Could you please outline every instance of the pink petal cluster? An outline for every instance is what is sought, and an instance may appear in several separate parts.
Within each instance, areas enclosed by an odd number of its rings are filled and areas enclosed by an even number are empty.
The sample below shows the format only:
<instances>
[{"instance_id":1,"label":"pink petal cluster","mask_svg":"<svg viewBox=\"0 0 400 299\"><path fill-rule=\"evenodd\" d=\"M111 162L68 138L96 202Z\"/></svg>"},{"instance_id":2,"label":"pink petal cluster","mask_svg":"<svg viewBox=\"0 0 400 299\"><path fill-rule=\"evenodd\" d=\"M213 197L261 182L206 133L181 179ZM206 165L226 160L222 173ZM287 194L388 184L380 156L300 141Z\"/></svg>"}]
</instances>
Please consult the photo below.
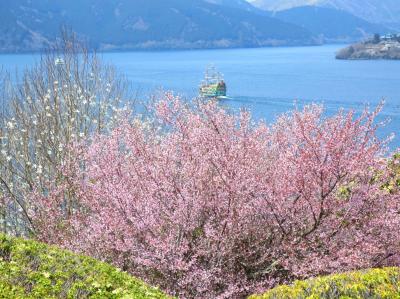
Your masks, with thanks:
<instances>
[{"instance_id":1,"label":"pink petal cluster","mask_svg":"<svg viewBox=\"0 0 400 299\"><path fill-rule=\"evenodd\" d=\"M376 138L374 120L376 113L364 113L358 117L351 112L340 111L332 117L324 117L322 107L315 105L282 116L272 125L253 123L249 113L231 114L213 102L189 105L168 93L155 107L154 126L146 127L126 121L109 135L98 136L87 145L79 147L79 159L68 162L65 170L69 183L55 187L45 196L37 195L34 213L39 236L42 240L53 243L106 260L180 298L239 298L284 282L320 274L399 263L400 238L398 232L400 221L398 196L382 189L387 163L383 157L385 144ZM162 123L162 131L156 128Z\"/></svg>"}]
</instances>

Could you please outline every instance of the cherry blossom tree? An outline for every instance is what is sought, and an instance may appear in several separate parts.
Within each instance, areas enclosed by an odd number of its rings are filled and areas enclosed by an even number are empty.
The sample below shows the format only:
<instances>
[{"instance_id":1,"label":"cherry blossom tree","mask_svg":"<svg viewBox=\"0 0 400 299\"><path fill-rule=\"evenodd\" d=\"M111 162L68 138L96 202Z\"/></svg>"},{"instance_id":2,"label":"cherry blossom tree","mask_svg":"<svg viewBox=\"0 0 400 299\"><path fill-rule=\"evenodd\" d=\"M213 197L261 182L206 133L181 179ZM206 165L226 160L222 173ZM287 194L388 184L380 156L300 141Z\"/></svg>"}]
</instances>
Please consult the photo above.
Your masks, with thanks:
<instances>
[{"instance_id":1,"label":"cherry blossom tree","mask_svg":"<svg viewBox=\"0 0 400 299\"><path fill-rule=\"evenodd\" d=\"M340 111L332 117L324 117L322 106L312 105L281 116L274 124L255 123L248 112L230 113L212 101L187 104L171 94L167 95L154 106L155 117L144 126L142 121L124 122L108 135L99 135L89 142L75 145L76 156L63 169L68 181L61 186L55 186L47 196L37 194L34 202L39 203L31 213L42 240L109 261L181 298L239 298L281 283L324 273L399 263L399 208L397 195L382 188L386 175L385 142L377 139L374 119L379 110L358 116L353 112ZM64 205L65 194L72 193L76 200L69 208Z\"/></svg>"}]
</instances>

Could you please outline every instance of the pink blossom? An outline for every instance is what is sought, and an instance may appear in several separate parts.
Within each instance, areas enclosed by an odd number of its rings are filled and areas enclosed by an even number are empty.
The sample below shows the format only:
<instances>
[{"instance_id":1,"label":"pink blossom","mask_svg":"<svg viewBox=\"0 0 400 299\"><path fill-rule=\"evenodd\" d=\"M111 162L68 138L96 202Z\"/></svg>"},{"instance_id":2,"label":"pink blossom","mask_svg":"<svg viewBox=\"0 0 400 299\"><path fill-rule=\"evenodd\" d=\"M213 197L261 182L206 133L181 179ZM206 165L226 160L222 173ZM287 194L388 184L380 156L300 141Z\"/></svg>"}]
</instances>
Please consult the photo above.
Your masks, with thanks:
<instances>
[{"instance_id":1,"label":"pink blossom","mask_svg":"<svg viewBox=\"0 0 400 299\"><path fill-rule=\"evenodd\" d=\"M386 165L383 161L385 143L376 138L374 120L377 111L356 117L353 112L341 111L331 117L324 117L322 107L313 105L288 113L269 126L264 123L252 124L250 113L231 114L213 102L186 105L178 98L170 94L156 104L154 123L163 124L163 132L125 122L109 135L97 136L91 143L80 147L80 161L68 161L65 171L70 178L69 184L55 187L46 197L37 195L34 217L41 240L53 243L109 261L129 272L182 298L240 298L257 291L299 278L340 271L399 263L399 202L397 196L381 189ZM66 192L73 192L74 202L65 202Z\"/></svg>"}]
</instances>

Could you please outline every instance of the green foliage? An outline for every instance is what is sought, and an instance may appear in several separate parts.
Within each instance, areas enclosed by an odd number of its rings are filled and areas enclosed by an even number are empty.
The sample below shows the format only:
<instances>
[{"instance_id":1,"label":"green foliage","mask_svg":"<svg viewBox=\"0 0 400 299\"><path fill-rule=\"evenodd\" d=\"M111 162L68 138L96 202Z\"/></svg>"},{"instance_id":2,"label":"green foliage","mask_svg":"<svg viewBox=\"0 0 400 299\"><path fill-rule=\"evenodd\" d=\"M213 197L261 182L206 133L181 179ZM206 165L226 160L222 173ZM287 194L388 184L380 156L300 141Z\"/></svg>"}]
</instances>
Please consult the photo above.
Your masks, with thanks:
<instances>
[{"instance_id":1,"label":"green foliage","mask_svg":"<svg viewBox=\"0 0 400 299\"><path fill-rule=\"evenodd\" d=\"M8 237L0 234L0 298L87 298L159 298L169 298L157 289L149 286L137 279L109 265L88 257L76 255L64 250L36 242Z\"/></svg>"},{"instance_id":2,"label":"green foliage","mask_svg":"<svg viewBox=\"0 0 400 299\"><path fill-rule=\"evenodd\" d=\"M388 160L387 174L386 181L382 184L381 189L385 190L389 193L394 194L399 192L400 186L400 153L397 153L392 156L392 158Z\"/></svg>"},{"instance_id":3,"label":"green foliage","mask_svg":"<svg viewBox=\"0 0 400 299\"><path fill-rule=\"evenodd\" d=\"M327 298L332 299L336 298L345 299L361 299L366 298L393 299L400 298L400 268L386 268L384 269L377 269L339 274L302 281L297 281L291 286L280 286L267 292L263 295L253 295L248 299L322 299Z\"/></svg>"},{"instance_id":4,"label":"green foliage","mask_svg":"<svg viewBox=\"0 0 400 299\"><path fill-rule=\"evenodd\" d=\"M400 153L395 153L392 157L387 159L387 166L385 170L376 171L375 176L371 179L370 184L381 183L381 189L391 194L397 194L400 190ZM339 187L337 193L338 198L343 200L347 200L351 197L353 188L356 186L356 181L352 181L346 185L344 185Z\"/></svg>"}]
</instances>

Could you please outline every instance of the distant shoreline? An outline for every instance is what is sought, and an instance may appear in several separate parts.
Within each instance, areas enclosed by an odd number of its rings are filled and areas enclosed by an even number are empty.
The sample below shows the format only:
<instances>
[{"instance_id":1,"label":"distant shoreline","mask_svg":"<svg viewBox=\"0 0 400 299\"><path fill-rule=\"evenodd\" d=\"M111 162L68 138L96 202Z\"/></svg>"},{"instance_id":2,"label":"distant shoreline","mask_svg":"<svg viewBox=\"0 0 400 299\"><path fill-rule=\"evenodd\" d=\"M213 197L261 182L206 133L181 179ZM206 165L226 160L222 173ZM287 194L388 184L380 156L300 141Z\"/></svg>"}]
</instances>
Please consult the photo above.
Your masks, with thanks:
<instances>
[{"instance_id":1,"label":"distant shoreline","mask_svg":"<svg viewBox=\"0 0 400 299\"><path fill-rule=\"evenodd\" d=\"M233 47L219 47L197 48L159 48L139 49L135 48L131 49L91 49L92 52L100 53L127 53L131 52L144 53L158 53L156 52L162 53L175 52L202 51L227 50L250 49L265 49L272 48L270 49L283 48L303 48L312 47L335 46L343 46L346 44L342 42L335 43L330 41L330 43L316 44L301 44L269 46L257 46L247 47L243 46ZM34 50L30 51L26 50L27 51L0 51L0 55L38 55L42 54L47 50Z\"/></svg>"}]
</instances>

